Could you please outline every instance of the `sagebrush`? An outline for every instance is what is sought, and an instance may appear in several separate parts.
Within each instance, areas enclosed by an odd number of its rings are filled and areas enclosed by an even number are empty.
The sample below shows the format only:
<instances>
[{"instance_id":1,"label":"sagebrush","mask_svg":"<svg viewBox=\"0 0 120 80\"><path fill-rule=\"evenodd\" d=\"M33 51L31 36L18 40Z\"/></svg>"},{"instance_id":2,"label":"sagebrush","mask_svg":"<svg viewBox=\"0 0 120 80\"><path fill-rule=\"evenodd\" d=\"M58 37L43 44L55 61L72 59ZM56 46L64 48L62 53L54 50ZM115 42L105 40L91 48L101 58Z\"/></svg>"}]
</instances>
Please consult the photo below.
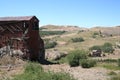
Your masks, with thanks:
<instances>
[{"instance_id":1,"label":"sagebrush","mask_svg":"<svg viewBox=\"0 0 120 80\"><path fill-rule=\"evenodd\" d=\"M23 73L19 75L17 75L11 80L76 80L74 78L67 73L59 72L60 73L49 72L51 71L48 72L43 70L43 69L39 63L35 63L31 62L33 63L29 62L25 67L25 69Z\"/></svg>"},{"instance_id":2,"label":"sagebrush","mask_svg":"<svg viewBox=\"0 0 120 80\"><path fill-rule=\"evenodd\" d=\"M71 51L68 55L67 57L69 65L72 67L75 66L79 66L79 61L83 59L87 59L87 54L86 56L87 52L83 50L73 50L75 51Z\"/></svg>"}]
</instances>

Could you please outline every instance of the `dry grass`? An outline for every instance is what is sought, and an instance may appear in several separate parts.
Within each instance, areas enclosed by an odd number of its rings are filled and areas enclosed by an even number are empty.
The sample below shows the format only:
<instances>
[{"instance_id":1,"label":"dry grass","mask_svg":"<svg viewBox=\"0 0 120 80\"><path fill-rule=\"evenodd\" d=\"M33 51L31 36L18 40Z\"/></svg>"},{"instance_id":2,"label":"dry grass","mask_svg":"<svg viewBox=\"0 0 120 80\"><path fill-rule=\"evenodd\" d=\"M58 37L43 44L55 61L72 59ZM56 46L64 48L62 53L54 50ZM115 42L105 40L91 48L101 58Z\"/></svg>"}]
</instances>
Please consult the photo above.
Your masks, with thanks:
<instances>
[{"instance_id":1,"label":"dry grass","mask_svg":"<svg viewBox=\"0 0 120 80\"><path fill-rule=\"evenodd\" d=\"M10 55L6 55L1 58L0 59L0 65L4 65L13 64L14 66L16 59L15 57L8 56Z\"/></svg>"},{"instance_id":2,"label":"dry grass","mask_svg":"<svg viewBox=\"0 0 120 80\"><path fill-rule=\"evenodd\" d=\"M61 35L58 37L52 37L52 40L55 40L59 43L63 42L66 44L61 45L63 44L58 44L55 48L61 51L68 51L66 52L76 49L84 49L88 50L89 48L90 47L96 45L102 45L106 42L109 42L113 44L114 46L115 44L115 43L120 41L120 36L105 37L104 38L99 36L99 35L95 38L92 37L92 35L97 31L98 33L100 29L102 30L103 29L104 31L104 28L93 28L94 29L89 29L91 30L83 32L75 31L70 31L66 33ZM78 37L82 37L86 40L84 42L80 42L74 43L70 40L73 38L80 38ZM107 29L106 27L105 30ZM111 27L110 29L112 29Z\"/></svg>"}]
</instances>

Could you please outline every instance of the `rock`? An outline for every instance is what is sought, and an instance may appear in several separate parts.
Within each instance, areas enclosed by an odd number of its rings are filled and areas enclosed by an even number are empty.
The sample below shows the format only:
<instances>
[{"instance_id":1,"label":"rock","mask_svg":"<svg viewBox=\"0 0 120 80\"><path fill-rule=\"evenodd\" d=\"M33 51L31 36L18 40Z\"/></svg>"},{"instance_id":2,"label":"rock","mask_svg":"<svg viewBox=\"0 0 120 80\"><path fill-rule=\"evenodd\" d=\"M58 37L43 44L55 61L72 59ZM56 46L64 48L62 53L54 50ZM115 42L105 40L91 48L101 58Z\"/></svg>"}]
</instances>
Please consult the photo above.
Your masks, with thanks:
<instances>
[{"instance_id":1,"label":"rock","mask_svg":"<svg viewBox=\"0 0 120 80\"><path fill-rule=\"evenodd\" d=\"M46 59L51 60L57 60L61 58L62 57L66 56L65 52L53 51L46 51L45 56Z\"/></svg>"},{"instance_id":2,"label":"rock","mask_svg":"<svg viewBox=\"0 0 120 80\"><path fill-rule=\"evenodd\" d=\"M13 55L20 56L22 56L24 53L20 50L13 50Z\"/></svg>"}]
</instances>

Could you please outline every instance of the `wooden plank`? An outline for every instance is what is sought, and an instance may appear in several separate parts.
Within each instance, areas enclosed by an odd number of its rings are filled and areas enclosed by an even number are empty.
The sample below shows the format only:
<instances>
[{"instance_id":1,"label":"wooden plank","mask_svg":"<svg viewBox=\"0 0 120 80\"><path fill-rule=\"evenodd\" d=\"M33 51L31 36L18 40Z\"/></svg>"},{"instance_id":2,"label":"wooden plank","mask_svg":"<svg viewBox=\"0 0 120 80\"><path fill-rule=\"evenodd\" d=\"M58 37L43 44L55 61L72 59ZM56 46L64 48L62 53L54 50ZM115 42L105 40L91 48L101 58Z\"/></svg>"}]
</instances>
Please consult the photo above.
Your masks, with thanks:
<instances>
[{"instance_id":1,"label":"wooden plank","mask_svg":"<svg viewBox=\"0 0 120 80\"><path fill-rule=\"evenodd\" d=\"M19 31L12 25L9 26L15 31Z\"/></svg>"},{"instance_id":2,"label":"wooden plank","mask_svg":"<svg viewBox=\"0 0 120 80\"><path fill-rule=\"evenodd\" d=\"M14 33L14 31L7 26L6 27L10 32Z\"/></svg>"},{"instance_id":3,"label":"wooden plank","mask_svg":"<svg viewBox=\"0 0 120 80\"><path fill-rule=\"evenodd\" d=\"M21 31L23 31L19 25L15 24L16 27Z\"/></svg>"},{"instance_id":4,"label":"wooden plank","mask_svg":"<svg viewBox=\"0 0 120 80\"><path fill-rule=\"evenodd\" d=\"M2 26L0 26L0 30L4 31L2 30L4 30Z\"/></svg>"}]
</instances>

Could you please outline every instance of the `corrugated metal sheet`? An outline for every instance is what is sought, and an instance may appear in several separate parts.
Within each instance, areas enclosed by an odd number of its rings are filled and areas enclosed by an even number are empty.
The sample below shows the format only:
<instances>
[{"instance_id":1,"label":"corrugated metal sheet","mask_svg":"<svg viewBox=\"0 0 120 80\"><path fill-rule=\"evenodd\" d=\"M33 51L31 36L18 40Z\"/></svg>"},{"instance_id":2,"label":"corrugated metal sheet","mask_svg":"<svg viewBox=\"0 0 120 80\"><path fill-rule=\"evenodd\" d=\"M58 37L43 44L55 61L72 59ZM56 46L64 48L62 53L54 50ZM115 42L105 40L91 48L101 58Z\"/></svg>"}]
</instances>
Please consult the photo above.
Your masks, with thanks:
<instances>
[{"instance_id":1,"label":"corrugated metal sheet","mask_svg":"<svg viewBox=\"0 0 120 80\"><path fill-rule=\"evenodd\" d=\"M0 17L0 21L28 21L32 19L32 18L36 16L19 16L17 17Z\"/></svg>"}]
</instances>

